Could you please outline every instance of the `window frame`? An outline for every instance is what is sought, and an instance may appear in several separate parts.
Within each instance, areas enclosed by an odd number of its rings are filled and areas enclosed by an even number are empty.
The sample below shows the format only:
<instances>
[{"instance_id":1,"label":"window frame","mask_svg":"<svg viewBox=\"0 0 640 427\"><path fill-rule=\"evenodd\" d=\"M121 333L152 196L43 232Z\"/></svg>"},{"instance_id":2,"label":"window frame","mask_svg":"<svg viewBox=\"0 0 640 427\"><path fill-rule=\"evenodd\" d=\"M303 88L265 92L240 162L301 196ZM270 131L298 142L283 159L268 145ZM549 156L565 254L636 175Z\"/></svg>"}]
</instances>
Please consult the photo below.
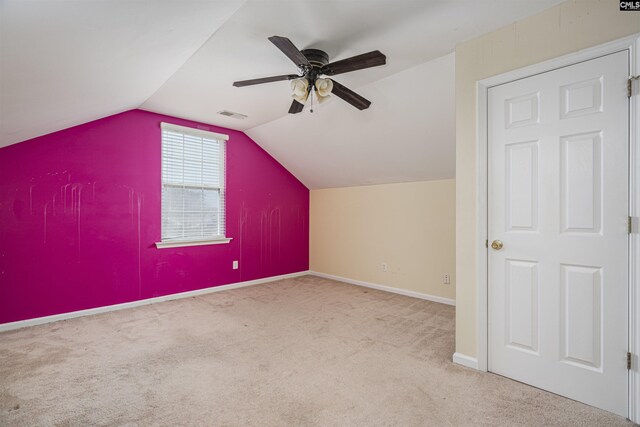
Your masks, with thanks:
<instances>
[{"instance_id":1,"label":"window frame","mask_svg":"<svg viewBox=\"0 0 640 427\"><path fill-rule=\"evenodd\" d=\"M218 218L218 227L223 220L222 229L222 234L211 238L201 239L194 238L176 239L163 239L164 210L162 206L162 196L161 199L161 241L154 243L158 249L164 248L221 244L229 243L233 238L226 237L226 145L229 139L229 135L212 132L206 130L182 126L164 122L161 122L161 134L160 138L161 148L161 192L166 187L204 189L218 191L221 202L220 212L222 213ZM220 181L220 185L216 186L202 185L203 186L186 185L183 183L173 183L164 181L164 155L163 151L164 143L163 131L169 131L194 137L218 140L222 146L222 152L220 162L220 168L221 172Z\"/></svg>"}]
</instances>

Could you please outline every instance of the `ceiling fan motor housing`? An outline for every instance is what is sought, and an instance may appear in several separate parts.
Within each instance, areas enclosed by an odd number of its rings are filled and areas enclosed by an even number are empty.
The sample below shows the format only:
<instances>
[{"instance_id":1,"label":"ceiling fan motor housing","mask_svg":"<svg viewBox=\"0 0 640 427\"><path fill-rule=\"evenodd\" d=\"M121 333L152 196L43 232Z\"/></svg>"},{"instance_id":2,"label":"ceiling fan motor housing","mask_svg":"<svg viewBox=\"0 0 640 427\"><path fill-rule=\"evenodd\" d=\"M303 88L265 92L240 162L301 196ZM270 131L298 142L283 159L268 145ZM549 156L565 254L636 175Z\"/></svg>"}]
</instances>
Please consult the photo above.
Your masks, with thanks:
<instances>
[{"instance_id":1,"label":"ceiling fan motor housing","mask_svg":"<svg viewBox=\"0 0 640 427\"><path fill-rule=\"evenodd\" d=\"M320 68L325 65L329 63L329 55L325 52L321 50L315 49L305 49L300 51L307 59L311 65L315 68Z\"/></svg>"}]
</instances>

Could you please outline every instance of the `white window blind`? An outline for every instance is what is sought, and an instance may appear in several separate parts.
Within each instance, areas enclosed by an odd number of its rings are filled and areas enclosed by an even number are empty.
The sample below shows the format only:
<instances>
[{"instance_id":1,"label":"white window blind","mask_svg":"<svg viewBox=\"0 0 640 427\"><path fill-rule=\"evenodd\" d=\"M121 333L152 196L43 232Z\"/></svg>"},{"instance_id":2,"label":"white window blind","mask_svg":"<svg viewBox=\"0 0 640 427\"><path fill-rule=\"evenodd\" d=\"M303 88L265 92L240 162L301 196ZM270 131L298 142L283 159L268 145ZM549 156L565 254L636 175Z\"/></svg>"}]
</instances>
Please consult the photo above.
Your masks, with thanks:
<instances>
[{"instance_id":1,"label":"white window blind","mask_svg":"<svg viewBox=\"0 0 640 427\"><path fill-rule=\"evenodd\" d=\"M227 136L197 129L162 123L162 242L215 240L225 238L225 153Z\"/></svg>"}]
</instances>

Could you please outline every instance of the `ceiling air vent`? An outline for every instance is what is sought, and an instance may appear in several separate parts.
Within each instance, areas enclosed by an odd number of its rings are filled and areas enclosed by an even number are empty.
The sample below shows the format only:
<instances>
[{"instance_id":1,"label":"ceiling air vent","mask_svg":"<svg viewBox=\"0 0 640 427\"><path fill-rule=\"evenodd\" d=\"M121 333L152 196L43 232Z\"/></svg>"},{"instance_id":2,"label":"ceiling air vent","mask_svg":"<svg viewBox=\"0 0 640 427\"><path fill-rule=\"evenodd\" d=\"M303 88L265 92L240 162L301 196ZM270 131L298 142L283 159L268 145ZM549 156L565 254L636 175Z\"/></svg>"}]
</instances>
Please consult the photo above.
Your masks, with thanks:
<instances>
[{"instance_id":1,"label":"ceiling air vent","mask_svg":"<svg viewBox=\"0 0 640 427\"><path fill-rule=\"evenodd\" d=\"M223 111L219 111L218 114L224 116L233 118L237 119L242 120L248 117L247 115L242 114L226 110L221 110Z\"/></svg>"}]
</instances>

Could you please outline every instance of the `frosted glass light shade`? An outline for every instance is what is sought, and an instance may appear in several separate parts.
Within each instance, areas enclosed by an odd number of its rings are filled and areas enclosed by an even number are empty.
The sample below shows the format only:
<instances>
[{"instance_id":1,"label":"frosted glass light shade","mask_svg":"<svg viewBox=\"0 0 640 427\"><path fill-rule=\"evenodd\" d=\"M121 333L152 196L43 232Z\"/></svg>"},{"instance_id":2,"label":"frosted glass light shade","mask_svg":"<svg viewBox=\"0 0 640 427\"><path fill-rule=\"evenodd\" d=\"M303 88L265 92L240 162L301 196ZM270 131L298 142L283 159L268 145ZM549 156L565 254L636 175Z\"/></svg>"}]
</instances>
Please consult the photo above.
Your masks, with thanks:
<instances>
[{"instance_id":1,"label":"frosted glass light shade","mask_svg":"<svg viewBox=\"0 0 640 427\"><path fill-rule=\"evenodd\" d=\"M299 102L303 103L307 100L309 93L309 81L305 78L301 78L299 79L295 79L291 81L291 87L293 92L292 97Z\"/></svg>"}]
</instances>

